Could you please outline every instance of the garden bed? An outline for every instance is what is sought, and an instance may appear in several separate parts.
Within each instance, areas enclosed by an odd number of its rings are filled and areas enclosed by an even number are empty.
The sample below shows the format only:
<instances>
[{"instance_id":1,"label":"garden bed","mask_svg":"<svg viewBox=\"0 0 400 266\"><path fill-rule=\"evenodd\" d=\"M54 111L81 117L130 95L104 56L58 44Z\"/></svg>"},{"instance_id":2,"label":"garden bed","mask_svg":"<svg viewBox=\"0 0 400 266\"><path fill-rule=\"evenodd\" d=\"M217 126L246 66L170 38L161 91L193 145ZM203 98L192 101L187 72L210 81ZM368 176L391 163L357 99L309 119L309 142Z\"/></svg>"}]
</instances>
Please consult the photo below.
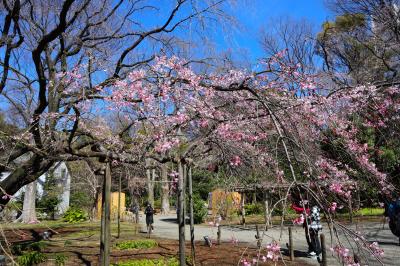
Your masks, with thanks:
<instances>
[{"instance_id":1,"label":"garden bed","mask_svg":"<svg viewBox=\"0 0 400 266\"><path fill-rule=\"evenodd\" d=\"M99 230L98 226L92 226L82 227L81 225L73 226L69 225L66 227L57 227L57 233L48 241L41 241L40 253L45 255L45 261L38 265L98 265L99 253ZM113 227L112 248L110 259L112 264L133 265L153 265L151 261L176 261L178 254L178 241L157 238L149 241L146 238L146 234L138 233L132 224L123 224L122 229L121 238L117 239ZM224 243L220 245L215 245L211 247L205 246L203 242L196 242L196 259L197 265L237 265L241 258L251 259L257 256L257 250L253 248L249 248L245 246L239 246L228 243ZM20 245L24 241L35 242L35 237L32 236L32 231L39 234L48 229L35 226L34 229L22 228L24 229L6 230L4 232L11 246ZM187 242L186 249L186 254L190 262L190 243ZM299 263L286 261L287 257L284 257L286 265L299 265ZM275 265L270 262L268 263L261 263L258 265ZM121 245L129 248L120 249ZM153 240L156 244L149 245ZM25 239L21 241L21 234ZM277 265L284 265L280 261ZM137 263L134 260L142 260Z\"/></svg>"}]
</instances>

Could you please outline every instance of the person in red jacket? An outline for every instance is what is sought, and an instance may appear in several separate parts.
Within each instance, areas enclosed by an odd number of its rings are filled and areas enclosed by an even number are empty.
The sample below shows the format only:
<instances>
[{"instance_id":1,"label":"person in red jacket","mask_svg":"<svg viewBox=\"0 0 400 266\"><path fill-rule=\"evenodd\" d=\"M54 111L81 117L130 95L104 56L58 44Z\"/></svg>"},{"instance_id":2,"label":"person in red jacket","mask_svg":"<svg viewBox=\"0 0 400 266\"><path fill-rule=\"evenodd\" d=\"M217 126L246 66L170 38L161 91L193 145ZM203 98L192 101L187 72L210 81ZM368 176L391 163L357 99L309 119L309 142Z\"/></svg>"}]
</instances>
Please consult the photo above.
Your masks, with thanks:
<instances>
[{"instance_id":1,"label":"person in red jacket","mask_svg":"<svg viewBox=\"0 0 400 266\"><path fill-rule=\"evenodd\" d=\"M291 208L298 214L304 214L304 213L308 215L310 213L310 209L308 207L308 203L304 204L305 208L298 206L297 206L293 203L292 202Z\"/></svg>"},{"instance_id":2,"label":"person in red jacket","mask_svg":"<svg viewBox=\"0 0 400 266\"><path fill-rule=\"evenodd\" d=\"M310 214L310 209L308 205L308 201L301 201L302 204L299 204L302 206L298 206L294 203L292 203L291 208L298 214L302 214L304 217L303 228L305 229L305 233L306 239L308 246L308 253L312 252L313 250L312 244L310 240L310 237L307 219Z\"/></svg>"}]
</instances>

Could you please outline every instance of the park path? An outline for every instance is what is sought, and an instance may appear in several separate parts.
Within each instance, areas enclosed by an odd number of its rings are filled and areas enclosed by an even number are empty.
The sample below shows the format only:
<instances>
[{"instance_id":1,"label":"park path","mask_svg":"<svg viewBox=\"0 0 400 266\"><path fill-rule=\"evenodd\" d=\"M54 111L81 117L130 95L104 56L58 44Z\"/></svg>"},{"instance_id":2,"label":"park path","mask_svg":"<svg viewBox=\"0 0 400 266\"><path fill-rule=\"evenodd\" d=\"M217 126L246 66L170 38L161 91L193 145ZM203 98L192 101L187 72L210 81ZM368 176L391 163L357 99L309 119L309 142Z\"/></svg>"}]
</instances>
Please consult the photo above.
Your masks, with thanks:
<instances>
[{"instance_id":1,"label":"park path","mask_svg":"<svg viewBox=\"0 0 400 266\"><path fill-rule=\"evenodd\" d=\"M383 223L373 222L365 222L356 226L351 226L352 229L362 232L366 236L369 241L377 241L382 249L383 248L385 253L382 262L386 265L400 266L400 247L397 245L398 241L391 233L387 224L383 227ZM153 235L157 237L169 239L178 239L178 227L176 221L176 214L165 216L155 214L154 221L154 230ZM256 241L255 236L256 232L254 226L244 230L239 226L222 226L222 242L229 242L234 238L239 240L241 244L256 245ZM317 261L306 257L307 245L304 235L304 229L300 226L293 227L293 239L295 251L295 256L309 265L319 265ZM275 227L265 232L263 240L264 245L274 239L279 241L284 251L286 250L286 243L288 243L288 235L286 226L281 232L281 227ZM215 241L217 237L217 228L211 226L195 225L195 240L202 241L204 236L208 236ZM331 243L329 231L325 225L323 232L326 236L328 260L328 265L340 265L329 250ZM186 227L186 240L190 240L189 224ZM383 264L372 260L367 263L370 266ZM345 236L339 234L341 241L348 246ZM143 225L145 222L142 214L140 220Z\"/></svg>"}]
</instances>

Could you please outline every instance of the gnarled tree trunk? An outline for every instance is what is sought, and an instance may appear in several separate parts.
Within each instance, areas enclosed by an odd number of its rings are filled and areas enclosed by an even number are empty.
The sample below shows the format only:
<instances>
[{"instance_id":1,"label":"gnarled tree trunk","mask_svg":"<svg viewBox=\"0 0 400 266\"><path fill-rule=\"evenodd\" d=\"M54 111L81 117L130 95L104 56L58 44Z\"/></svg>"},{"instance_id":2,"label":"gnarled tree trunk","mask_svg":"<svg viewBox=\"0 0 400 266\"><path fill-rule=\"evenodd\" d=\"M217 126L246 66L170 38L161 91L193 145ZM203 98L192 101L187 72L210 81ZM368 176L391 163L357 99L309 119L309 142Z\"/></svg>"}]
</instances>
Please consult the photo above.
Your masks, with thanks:
<instances>
[{"instance_id":1,"label":"gnarled tree trunk","mask_svg":"<svg viewBox=\"0 0 400 266\"><path fill-rule=\"evenodd\" d=\"M37 183L38 182L34 181L25 186L25 191L24 195L23 208L21 217L21 221L24 223L37 223L38 221L36 215L36 207L35 203L36 197L36 187Z\"/></svg>"},{"instance_id":2,"label":"gnarled tree trunk","mask_svg":"<svg viewBox=\"0 0 400 266\"><path fill-rule=\"evenodd\" d=\"M21 166L17 168L8 176L4 180L0 182L0 213L3 209L2 206L4 206L9 202L10 198L5 195L13 195L20 189L24 186L36 180L43 174L48 171L51 166L53 165L54 161L44 159L34 154L28 161L24 162Z\"/></svg>"},{"instance_id":3,"label":"gnarled tree trunk","mask_svg":"<svg viewBox=\"0 0 400 266\"><path fill-rule=\"evenodd\" d=\"M154 209L154 188L155 170L153 169L146 169L147 183L148 201Z\"/></svg>"}]
</instances>

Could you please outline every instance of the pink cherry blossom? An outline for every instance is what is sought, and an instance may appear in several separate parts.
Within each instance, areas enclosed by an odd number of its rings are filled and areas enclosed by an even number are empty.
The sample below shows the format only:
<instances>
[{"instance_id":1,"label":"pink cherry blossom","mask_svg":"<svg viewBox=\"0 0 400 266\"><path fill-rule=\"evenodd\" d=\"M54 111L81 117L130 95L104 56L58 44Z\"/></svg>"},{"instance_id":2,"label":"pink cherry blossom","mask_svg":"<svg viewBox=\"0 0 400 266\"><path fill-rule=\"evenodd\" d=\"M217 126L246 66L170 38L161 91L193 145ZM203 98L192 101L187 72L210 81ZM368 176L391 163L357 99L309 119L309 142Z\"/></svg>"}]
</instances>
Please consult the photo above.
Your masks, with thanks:
<instances>
[{"instance_id":1,"label":"pink cherry blossom","mask_svg":"<svg viewBox=\"0 0 400 266\"><path fill-rule=\"evenodd\" d=\"M280 248L279 244L275 241L272 242L266 246L267 254L267 259L269 259L273 261L278 261L280 257Z\"/></svg>"},{"instance_id":2,"label":"pink cherry blossom","mask_svg":"<svg viewBox=\"0 0 400 266\"><path fill-rule=\"evenodd\" d=\"M238 166L241 165L242 162L240 157L236 155L234 156L230 159L230 165L234 166Z\"/></svg>"}]
</instances>

